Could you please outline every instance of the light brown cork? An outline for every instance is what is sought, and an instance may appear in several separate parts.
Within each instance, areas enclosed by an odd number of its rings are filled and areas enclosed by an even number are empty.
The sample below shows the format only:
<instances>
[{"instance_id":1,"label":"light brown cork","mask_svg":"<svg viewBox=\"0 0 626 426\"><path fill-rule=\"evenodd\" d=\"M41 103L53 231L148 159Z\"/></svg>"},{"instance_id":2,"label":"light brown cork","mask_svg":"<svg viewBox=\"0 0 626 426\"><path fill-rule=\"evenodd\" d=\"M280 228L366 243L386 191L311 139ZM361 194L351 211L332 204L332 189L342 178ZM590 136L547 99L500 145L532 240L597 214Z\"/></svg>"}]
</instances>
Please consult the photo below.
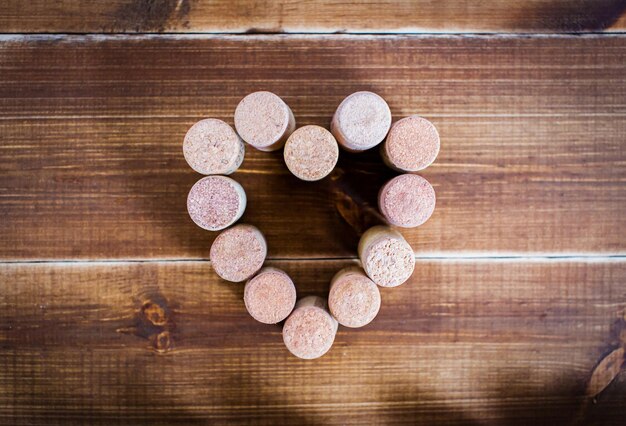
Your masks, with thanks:
<instances>
[{"instance_id":1,"label":"light brown cork","mask_svg":"<svg viewBox=\"0 0 626 426\"><path fill-rule=\"evenodd\" d=\"M225 280L233 282L239 282L244 281L252 277L256 272L260 270L266 257L267 251L267 246L266 241L260 230L251 225L245 224L240 224L220 233L213 243L210 250L210 261L216 273Z\"/></svg>"},{"instance_id":2,"label":"light brown cork","mask_svg":"<svg viewBox=\"0 0 626 426\"><path fill-rule=\"evenodd\" d=\"M374 147L383 141L391 127L391 111L383 98L373 92L362 91L351 94L343 100L337 109L331 122L331 131L340 145L345 149L352 152L363 151Z\"/></svg>"},{"instance_id":3,"label":"light brown cork","mask_svg":"<svg viewBox=\"0 0 626 426\"><path fill-rule=\"evenodd\" d=\"M341 270L331 279L331 284L328 301L330 312L339 323L344 326L354 328L361 327L371 322L376 316L380 308L381 302L380 293L376 284L368 278L363 269L355 267L349 267Z\"/></svg>"},{"instance_id":4,"label":"light brown cork","mask_svg":"<svg viewBox=\"0 0 626 426\"><path fill-rule=\"evenodd\" d=\"M294 310L287 319L283 328L283 340L288 350L294 355L303 359L313 359L318 358L325 354L332 346L338 327L338 323L327 310L327 304L325 300L316 296L308 296L299 300Z\"/></svg>"},{"instance_id":5,"label":"light brown cork","mask_svg":"<svg viewBox=\"0 0 626 426\"><path fill-rule=\"evenodd\" d=\"M404 174L395 177L386 183L379 192L378 199L379 208L381 213L389 223L396 226L408 228L420 226L428 220L434 211L436 202L436 197L434 189L428 181L420 176L412 174Z\"/></svg>"},{"instance_id":6,"label":"light brown cork","mask_svg":"<svg viewBox=\"0 0 626 426\"><path fill-rule=\"evenodd\" d=\"M407 281L412 274L415 266L415 259L413 250L400 233L387 226L374 226L366 231L362 236L359 242L358 249L358 253L362 266L366 273L373 282L382 287L395 287Z\"/></svg>"},{"instance_id":7,"label":"light brown cork","mask_svg":"<svg viewBox=\"0 0 626 426\"><path fill-rule=\"evenodd\" d=\"M338 144L332 134L327 130L319 126L312 125L308 125L294 131L288 139L285 145L284 152L284 159L287 166L291 173L302 180L309 181L317 181L327 176L334 168L338 160L339 154Z\"/></svg>"},{"instance_id":8,"label":"light brown cork","mask_svg":"<svg viewBox=\"0 0 626 426\"><path fill-rule=\"evenodd\" d=\"M270 324L276 324L288 317L294 308L296 301L296 288L290 277L283 271L279 269L270 267L264 267L257 274L246 283L244 291L244 301L246 308L252 317L261 323Z\"/></svg>"},{"instance_id":9,"label":"light brown cork","mask_svg":"<svg viewBox=\"0 0 626 426\"><path fill-rule=\"evenodd\" d=\"M416 115L413 115L402 119L393 124L385 141L381 148L381 154L383 159L388 166L400 172L416 172L424 169L433 163L439 153L440 147L440 139L438 131L430 121Z\"/></svg>"},{"instance_id":10,"label":"light brown cork","mask_svg":"<svg viewBox=\"0 0 626 426\"><path fill-rule=\"evenodd\" d=\"M273 151L282 148L290 134L295 130L296 124L292 111L282 99L273 93L265 91L250 93L241 100L236 109L234 119L236 130L243 140L255 148L262 151Z\"/></svg>"},{"instance_id":11,"label":"light brown cork","mask_svg":"<svg viewBox=\"0 0 626 426\"><path fill-rule=\"evenodd\" d=\"M187 206L190 217L197 225L204 229L211 231L215 231L223 229L233 224L243 215L246 205L246 195L244 189L239 183L232 179L224 176L207 176L196 182L189 192L187 200Z\"/></svg>"},{"instance_id":12,"label":"light brown cork","mask_svg":"<svg viewBox=\"0 0 626 426\"><path fill-rule=\"evenodd\" d=\"M183 142L183 151L185 159L192 169L199 173L207 175L229 175L238 169L244 159L245 149L243 142L232 127L219 119L204 119L196 123L188 130Z\"/></svg>"}]
</instances>

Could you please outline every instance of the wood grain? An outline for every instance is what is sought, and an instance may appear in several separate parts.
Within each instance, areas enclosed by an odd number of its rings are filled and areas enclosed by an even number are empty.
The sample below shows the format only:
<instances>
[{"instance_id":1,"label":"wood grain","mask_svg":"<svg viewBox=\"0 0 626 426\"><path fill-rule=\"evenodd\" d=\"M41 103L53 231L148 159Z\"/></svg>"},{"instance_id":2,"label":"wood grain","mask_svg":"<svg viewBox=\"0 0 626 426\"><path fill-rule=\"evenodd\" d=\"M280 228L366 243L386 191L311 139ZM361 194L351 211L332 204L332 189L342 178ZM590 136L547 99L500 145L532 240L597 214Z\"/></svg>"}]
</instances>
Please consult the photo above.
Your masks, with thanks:
<instances>
[{"instance_id":1,"label":"wood grain","mask_svg":"<svg viewBox=\"0 0 626 426\"><path fill-rule=\"evenodd\" d=\"M206 0L112 0L104 2L90 2L78 0L33 0L26 2L19 0L5 0L0 11L0 31L24 33L37 32L109 33L120 32L223 32L232 33L255 32L375 32L384 33L407 32L547 32L600 31L623 31L626 26L624 14L626 3L622 0L527 0L522 2L513 0L423 0L341 1L325 0L305 1L291 0L272 2L253 0L216 1Z\"/></svg>"},{"instance_id":2,"label":"wood grain","mask_svg":"<svg viewBox=\"0 0 626 426\"><path fill-rule=\"evenodd\" d=\"M403 232L419 255L471 253L624 253L626 225L626 149L626 36L551 37L411 37L319 36L109 38L105 37L6 37L0 47L0 171L0 257L5 259L206 258L214 234L198 229L187 216L185 202L188 190L199 176L184 163L181 146L186 129L202 117L218 117L231 123L236 104L247 92L263 89L277 92L292 107L299 125L312 124L327 126L337 105L348 93L369 88L387 98L396 119L416 112L432 119L441 132L442 150L434 165L422 173L437 190L437 211L423 227ZM359 232L372 222L377 189L394 174L384 168L378 154L342 155L334 176L314 185L297 180L285 167L280 153L268 154L248 149L242 169L234 175L249 193L249 207L242 220L257 225L268 237L271 258L354 257Z\"/></svg>"},{"instance_id":3,"label":"wood grain","mask_svg":"<svg viewBox=\"0 0 626 426\"><path fill-rule=\"evenodd\" d=\"M382 290L382 310L372 324L357 330L340 329L334 347L323 359L305 362L290 355L282 345L280 327L258 324L246 314L242 300L243 286L220 281L206 262L176 262L3 264L0 270L0 422L4 424L135 424L139 423L300 424L527 424L538 418L540 424L619 424L623 418L626 383L623 372L592 401L584 395L600 359L625 343L619 340L625 329L626 262L567 262L419 261L412 280L399 288ZM315 294L325 296L333 273L351 261L284 261L270 263L292 274L300 295Z\"/></svg>"},{"instance_id":4,"label":"wood grain","mask_svg":"<svg viewBox=\"0 0 626 426\"><path fill-rule=\"evenodd\" d=\"M30 425L75 424L473 424L622 425L626 416L626 290L626 239L626 35L492 36L137 36L0 36L0 424ZM291 357L281 342L280 327L257 324L244 312L242 286L221 281L203 260L215 235L195 227L184 210L187 191L199 177L184 162L181 146L184 133L198 118L217 117L231 123L235 105L245 94L260 89L275 91L291 105L299 124L327 125L341 98L356 90L373 90L387 98L396 119L416 112L434 121L443 137L440 158L423 175L433 183L439 199L435 215L425 226L404 232L419 258L413 279L399 288L383 290L380 316L363 330L340 329L334 348L320 360L308 362ZM0 33L383 33L416 32L523 33L624 32L626 3L622 0L443 0L340 2L327 0L303 1L113 0L105 2L7 0L0 6ZM376 153L342 155L336 173L318 184L307 184L288 174L280 153L268 154L248 149L243 168L233 176L248 190L249 208L243 220L259 226L269 239L271 265L285 269L295 280L300 295L326 296L330 279L338 269L353 263L359 234L378 220L374 202L379 186L393 176ZM51 259L143 259L147 261L46 262ZM495 260L509 255L533 257ZM490 259L462 259L466 254Z\"/></svg>"}]
</instances>

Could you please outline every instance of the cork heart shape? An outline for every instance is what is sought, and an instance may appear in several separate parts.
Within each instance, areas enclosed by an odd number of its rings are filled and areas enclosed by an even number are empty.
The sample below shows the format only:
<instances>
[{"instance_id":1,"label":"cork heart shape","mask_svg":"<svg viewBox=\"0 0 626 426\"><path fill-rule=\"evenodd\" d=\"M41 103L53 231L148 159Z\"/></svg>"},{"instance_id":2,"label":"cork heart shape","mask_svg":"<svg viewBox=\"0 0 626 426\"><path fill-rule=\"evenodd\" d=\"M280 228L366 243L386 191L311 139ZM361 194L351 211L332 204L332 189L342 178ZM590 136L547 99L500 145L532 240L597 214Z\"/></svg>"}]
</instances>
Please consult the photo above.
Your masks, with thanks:
<instances>
[{"instance_id":1,"label":"cork heart shape","mask_svg":"<svg viewBox=\"0 0 626 426\"><path fill-rule=\"evenodd\" d=\"M201 120L191 127L183 140L183 155L192 169L206 176L197 181L190 190L187 201L188 213L195 224L208 231L221 231L211 246L210 257L214 271L223 279L233 282L246 282L244 290L244 305L252 317L261 323L276 324L283 321L283 340L288 350L301 359L313 359L324 355L331 347L340 324L349 328L361 327L373 321L381 306L379 287L395 287L407 281L415 268L415 253L398 228L410 228L422 225L433 213L436 200L434 189L428 181L415 173L429 166L438 155L440 144L439 135L433 124L418 115L403 118L392 124L391 111L384 99L375 93L363 91L351 94L340 103L330 122L330 131L320 126L309 125L297 128L294 114L286 103L274 93L261 91L247 95L239 102L234 115L235 129L220 120L209 118ZM247 200L244 188L229 176L239 168L245 157L245 143L258 150L268 152L282 149L285 166L296 178L313 183L327 177L337 165L341 148L349 152L358 153L380 146L381 157L387 166L400 173L382 186L378 194L378 209L386 224L370 227L361 235L357 250L361 266L342 269L332 278L327 299L309 295L297 301L297 290L293 281L284 270L263 266L267 255L267 243L260 229L251 224L236 224L246 209Z\"/></svg>"}]
</instances>

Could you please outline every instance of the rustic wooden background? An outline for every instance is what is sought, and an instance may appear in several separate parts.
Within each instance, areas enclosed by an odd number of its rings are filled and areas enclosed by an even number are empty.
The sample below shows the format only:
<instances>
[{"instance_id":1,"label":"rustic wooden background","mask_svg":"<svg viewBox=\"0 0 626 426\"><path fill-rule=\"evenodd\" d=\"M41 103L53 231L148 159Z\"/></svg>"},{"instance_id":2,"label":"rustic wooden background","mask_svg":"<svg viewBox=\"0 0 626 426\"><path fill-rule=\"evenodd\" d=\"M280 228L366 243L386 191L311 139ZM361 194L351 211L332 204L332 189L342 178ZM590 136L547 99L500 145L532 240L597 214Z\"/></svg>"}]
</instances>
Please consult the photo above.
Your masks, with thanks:
<instances>
[{"instance_id":1,"label":"rustic wooden background","mask_svg":"<svg viewBox=\"0 0 626 426\"><path fill-rule=\"evenodd\" d=\"M131 424L566 424L623 425L626 421L626 119L626 0L603 0L283 1L119 0L96 2L73 0L4 0L0 6L0 239L0 424ZM184 199L198 176L184 162L180 145L186 129L201 117L217 117L231 123L235 106L246 93L262 89L275 91L292 107L299 124L327 125L339 101L354 90L374 90L386 98L396 119L416 112L432 120L440 130L443 146L437 162L424 172L439 195L435 215L422 227L404 232L416 251L417 269L409 284L382 291L383 305L377 320L359 331L340 328L333 350L317 361L300 361L283 348L279 327L257 324L246 314L242 301L243 285L224 283L212 272L207 256L214 234L198 229L187 216ZM302 183L287 172L280 155L247 150L243 168L234 175L246 188L250 201L244 220L260 227L268 235L270 263L291 273L301 294L325 295L333 272L354 262L358 233L375 221L372 205L379 185L391 176L375 153L342 156L334 176L318 184Z\"/></svg>"}]
</instances>

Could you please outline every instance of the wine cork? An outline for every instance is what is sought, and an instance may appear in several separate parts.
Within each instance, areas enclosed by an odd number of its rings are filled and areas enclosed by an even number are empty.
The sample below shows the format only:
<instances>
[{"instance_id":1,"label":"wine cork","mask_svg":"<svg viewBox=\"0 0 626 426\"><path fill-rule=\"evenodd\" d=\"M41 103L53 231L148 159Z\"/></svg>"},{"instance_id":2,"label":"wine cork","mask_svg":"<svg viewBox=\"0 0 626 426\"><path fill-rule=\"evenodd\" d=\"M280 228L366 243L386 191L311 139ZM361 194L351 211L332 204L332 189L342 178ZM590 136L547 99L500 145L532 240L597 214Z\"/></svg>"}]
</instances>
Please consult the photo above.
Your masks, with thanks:
<instances>
[{"instance_id":1,"label":"wine cork","mask_svg":"<svg viewBox=\"0 0 626 426\"><path fill-rule=\"evenodd\" d=\"M270 267L265 267L259 271L256 275L247 282L244 291L244 301L246 308L252 317L261 323L270 324L276 324L288 317L295 305L296 301L296 289L294 284L290 277L283 271L279 269Z\"/></svg>"},{"instance_id":2,"label":"wine cork","mask_svg":"<svg viewBox=\"0 0 626 426\"><path fill-rule=\"evenodd\" d=\"M308 296L299 300L294 310L287 319L283 328L283 340L288 350L294 355L303 359L313 359L323 356L330 348L334 340L338 327L338 323L330 314L327 309L327 305L325 300L316 296Z\"/></svg>"},{"instance_id":3,"label":"wine cork","mask_svg":"<svg viewBox=\"0 0 626 426\"><path fill-rule=\"evenodd\" d=\"M309 125L298 129L291 134L286 143L284 151L284 159L287 166L291 173L302 180L309 181L317 181L327 176L334 168L338 160L339 152L338 145L332 134L327 130L319 126Z\"/></svg>"},{"instance_id":4,"label":"wine cork","mask_svg":"<svg viewBox=\"0 0 626 426\"><path fill-rule=\"evenodd\" d=\"M230 178L223 176L207 176L196 182L189 192L187 200L187 206L190 217L197 225L204 229L211 231L215 231L223 229L233 224L243 215L246 205L246 195L242 186L237 182Z\"/></svg>"},{"instance_id":5,"label":"wine cork","mask_svg":"<svg viewBox=\"0 0 626 426\"><path fill-rule=\"evenodd\" d=\"M412 249L400 233L387 226L374 226L366 231L362 236L359 242L358 249L358 253L362 266L366 273L372 281L378 285L384 287L395 287L405 282L412 275L415 265L415 257Z\"/></svg>"},{"instance_id":6,"label":"wine cork","mask_svg":"<svg viewBox=\"0 0 626 426\"><path fill-rule=\"evenodd\" d=\"M250 93L241 100L236 109L234 119L236 129L243 140L255 148L262 151L273 151L282 148L288 137L295 129L296 123L292 111L282 99L273 93L265 91Z\"/></svg>"},{"instance_id":7,"label":"wine cork","mask_svg":"<svg viewBox=\"0 0 626 426\"><path fill-rule=\"evenodd\" d=\"M351 94L341 102L334 115L331 124L331 131L340 145L345 149L352 152L360 152L371 148L382 142L387 134L391 125L391 112L385 100L377 94L365 91Z\"/></svg>"},{"instance_id":8,"label":"wine cork","mask_svg":"<svg viewBox=\"0 0 626 426\"><path fill-rule=\"evenodd\" d=\"M197 172L206 175L229 175L238 169L244 159L245 149L243 142L231 126L219 119L204 119L194 124L188 131L184 138L183 147L184 157L191 168Z\"/></svg>"},{"instance_id":9,"label":"wine cork","mask_svg":"<svg viewBox=\"0 0 626 426\"><path fill-rule=\"evenodd\" d=\"M352 267L341 269L331 280L331 284L328 301L330 312L339 323L344 326L354 328L361 327L371 322L375 317L380 309L381 301L380 293L376 284L368 278L364 271L360 268Z\"/></svg>"},{"instance_id":10,"label":"wine cork","mask_svg":"<svg viewBox=\"0 0 626 426\"><path fill-rule=\"evenodd\" d=\"M219 276L225 280L233 282L239 282L247 280L260 270L266 257L267 251L267 245L264 237L260 231L254 226L245 224L241 224L233 227L220 233L213 243L210 249L210 260L215 271Z\"/></svg>"},{"instance_id":11,"label":"wine cork","mask_svg":"<svg viewBox=\"0 0 626 426\"><path fill-rule=\"evenodd\" d=\"M388 166L400 172L416 172L424 169L433 163L439 153L440 147L440 139L438 131L430 121L416 115L401 119L392 126L386 139L381 148L381 154L383 159Z\"/></svg>"},{"instance_id":12,"label":"wine cork","mask_svg":"<svg viewBox=\"0 0 626 426\"><path fill-rule=\"evenodd\" d=\"M379 192L378 199L379 208L382 214L389 223L396 226L408 228L420 226L429 219L434 210L436 201L435 191L429 182L421 176L410 174L404 174L395 177L386 183Z\"/></svg>"}]
</instances>

